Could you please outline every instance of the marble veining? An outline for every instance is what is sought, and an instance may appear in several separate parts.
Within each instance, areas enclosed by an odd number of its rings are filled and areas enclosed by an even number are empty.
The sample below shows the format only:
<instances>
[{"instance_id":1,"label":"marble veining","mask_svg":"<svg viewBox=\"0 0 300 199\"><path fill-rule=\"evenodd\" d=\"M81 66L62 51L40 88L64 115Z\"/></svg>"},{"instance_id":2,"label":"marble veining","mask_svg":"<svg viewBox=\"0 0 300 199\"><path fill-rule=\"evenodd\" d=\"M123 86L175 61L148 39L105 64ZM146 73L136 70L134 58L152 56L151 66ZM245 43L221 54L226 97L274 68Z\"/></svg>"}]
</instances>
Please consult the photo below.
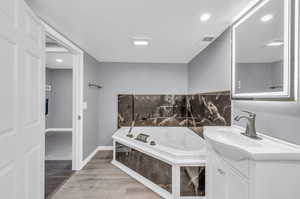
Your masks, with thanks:
<instances>
[{"instance_id":1,"label":"marble veining","mask_svg":"<svg viewBox=\"0 0 300 199\"><path fill-rule=\"evenodd\" d=\"M230 91L218 92L204 93L192 95L118 95L118 127L129 126L135 118L136 121L135 126L170 126L177 127L175 126L189 127L199 135L203 137L203 126L231 126L231 98Z\"/></svg>"},{"instance_id":2,"label":"marble veining","mask_svg":"<svg viewBox=\"0 0 300 199\"><path fill-rule=\"evenodd\" d=\"M169 192L172 193L172 166L162 161L147 155L141 152L134 149L128 147L119 143L116 143L116 160L131 169L138 173Z\"/></svg>"},{"instance_id":3,"label":"marble veining","mask_svg":"<svg viewBox=\"0 0 300 199\"><path fill-rule=\"evenodd\" d=\"M180 195L183 196L205 196L205 168L204 166L200 167L194 166L192 167L181 167L180 170Z\"/></svg>"},{"instance_id":4,"label":"marble veining","mask_svg":"<svg viewBox=\"0 0 300 199\"><path fill-rule=\"evenodd\" d=\"M189 126L193 127L210 126L231 126L231 99L230 92L220 92L218 93L207 93L192 95L189 96L187 102L187 109L189 121Z\"/></svg>"}]
</instances>

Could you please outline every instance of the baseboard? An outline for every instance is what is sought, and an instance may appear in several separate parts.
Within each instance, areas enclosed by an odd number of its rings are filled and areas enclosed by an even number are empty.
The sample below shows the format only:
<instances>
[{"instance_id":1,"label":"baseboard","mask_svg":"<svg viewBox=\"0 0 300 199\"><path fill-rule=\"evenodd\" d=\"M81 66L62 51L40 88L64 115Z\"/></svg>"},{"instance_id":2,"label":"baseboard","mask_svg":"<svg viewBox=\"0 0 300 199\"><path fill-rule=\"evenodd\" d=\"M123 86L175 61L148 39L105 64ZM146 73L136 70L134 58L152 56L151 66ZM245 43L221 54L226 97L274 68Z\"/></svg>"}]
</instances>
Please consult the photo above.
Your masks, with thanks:
<instances>
[{"instance_id":1,"label":"baseboard","mask_svg":"<svg viewBox=\"0 0 300 199\"><path fill-rule=\"evenodd\" d=\"M93 158L98 151L104 151L113 150L113 146L99 146L91 153L90 154L90 155L81 162L81 165L80 170Z\"/></svg>"},{"instance_id":2,"label":"baseboard","mask_svg":"<svg viewBox=\"0 0 300 199\"><path fill-rule=\"evenodd\" d=\"M113 146L98 146L98 151L104 151L113 150Z\"/></svg>"},{"instance_id":3,"label":"baseboard","mask_svg":"<svg viewBox=\"0 0 300 199\"><path fill-rule=\"evenodd\" d=\"M69 132L67 133L71 132L70 133L74 130L71 128L49 128L45 130L45 133L50 132Z\"/></svg>"},{"instance_id":4,"label":"baseboard","mask_svg":"<svg viewBox=\"0 0 300 199\"><path fill-rule=\"evenodd\" d=\"M96 148L90 155L81 162L81 165L80 170L93 158L98 151L98 148Z\"/></svg>"}]
</instances>

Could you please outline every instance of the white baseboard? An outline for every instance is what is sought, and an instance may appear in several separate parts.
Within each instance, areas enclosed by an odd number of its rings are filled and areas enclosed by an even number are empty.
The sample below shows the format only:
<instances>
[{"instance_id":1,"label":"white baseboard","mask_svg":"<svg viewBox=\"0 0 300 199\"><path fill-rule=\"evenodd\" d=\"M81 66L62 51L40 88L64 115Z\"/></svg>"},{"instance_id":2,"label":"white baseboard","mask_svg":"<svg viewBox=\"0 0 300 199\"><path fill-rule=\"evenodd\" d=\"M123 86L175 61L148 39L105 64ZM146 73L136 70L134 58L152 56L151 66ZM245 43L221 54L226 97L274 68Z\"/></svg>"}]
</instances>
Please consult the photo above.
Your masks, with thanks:
<instances>
[{"instance_id":1,"label":"white baseboard","mask_svg":"<svg viewBox=\"0 0 300 199\"><path fill-rule=\"evenodd\" d=\"M98 151L102 151L113 150L113 146L98 146Z\"/></svg>"},{"instance_id":2,"label":"white baseboard","mask_svg":"<svg viewBox=\"0 0 300 199\"><path fill-rule=\"evenodd\" d=\"M68 132L72 133L73 129L71 128L49 128L45 130L45 133L50 132L67 132L70 133Z\"/></svg>"},{"instance_id":3,"label":"white baseboard","mask_svg":"<svg viewBox=\"0 0 300 199\"><path fill-rule=\"evenodd\" d=\"M98 148L96 148L90 155L81 162L81 165L80 170L93 158L98 151Z\"/></svg>"},{"instance_id":4,"label":"white baseboard","mask_svg":"<svg viewBox=\"0 0 300 199\"><path fill-rule=\"evenodd\" d=\"M81 162L81 165L80 170L93 158L98 151L104 151L113 150L113 146L98 146L90 155Z\"/></svg>"}]
</instances>

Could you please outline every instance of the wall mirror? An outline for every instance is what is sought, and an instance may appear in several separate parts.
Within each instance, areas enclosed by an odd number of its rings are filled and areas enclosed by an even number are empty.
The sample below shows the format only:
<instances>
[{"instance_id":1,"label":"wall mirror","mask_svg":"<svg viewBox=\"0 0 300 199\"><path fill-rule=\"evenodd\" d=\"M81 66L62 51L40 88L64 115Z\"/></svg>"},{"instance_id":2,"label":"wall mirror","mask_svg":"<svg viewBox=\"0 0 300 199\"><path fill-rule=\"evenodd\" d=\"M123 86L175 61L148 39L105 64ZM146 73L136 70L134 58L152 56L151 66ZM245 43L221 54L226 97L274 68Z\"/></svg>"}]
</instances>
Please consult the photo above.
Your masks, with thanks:
<instances>
[{"instance_id":1,"label":"wall mirror","mask_svg":"<svg viewBox=\"0 0 300 199\"><path fill-rule=\"evenodd\" d=\"M298 58L298 0L265 0L259 2L233 25L232 32L232 99L291 100L295 100L297 84L294 83L297 78Z\"/></svg>"}]
</instances>

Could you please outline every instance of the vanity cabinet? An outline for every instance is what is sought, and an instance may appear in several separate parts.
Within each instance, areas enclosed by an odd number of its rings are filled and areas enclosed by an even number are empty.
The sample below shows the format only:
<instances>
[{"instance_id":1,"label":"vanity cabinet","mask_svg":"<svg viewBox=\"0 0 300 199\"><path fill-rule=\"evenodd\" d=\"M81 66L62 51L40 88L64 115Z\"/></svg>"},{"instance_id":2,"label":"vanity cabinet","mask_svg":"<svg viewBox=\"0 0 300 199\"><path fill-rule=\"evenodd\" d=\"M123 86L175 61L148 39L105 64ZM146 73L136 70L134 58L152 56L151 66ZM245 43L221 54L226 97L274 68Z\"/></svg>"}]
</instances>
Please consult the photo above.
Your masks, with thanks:
<instances>
[{"instance_id":1,"label":"vanity cabinet","mask_svg":"<svg viewBox=\"0 0 300 199\"><path fill-rule=\"evenodd\" d=\"M212 151L209 151L209 156L207 164L208 170L208 181L207 179L208 187L208 199L248 199L249 186L249 182L247 177L243 176L237 169L233 168L219 156L219 155Z\"/></svg>"},{"instance_id":2,"label":"vanity cabinet","mask_svg":"<svg viewBox=\"0 0 300 199\"><path fill-rule=\"evenodd\" d=\"M207 144L208 154L206 172L207 199L300 199L300 159L300 148L287 145L284 148L283 144L274 146L279 147L271 150L273 152L277 150L285 150L285 154L272 154L262 157L263 149L254 150L258 152L258 156L254 155L255 159L246 158L240 160L236 160L226 155L226 148L219 152L216 145L214 149L209 143ZM275 144L275 142L265 137L262 142Z\"/></svg>"}]
</instances>

